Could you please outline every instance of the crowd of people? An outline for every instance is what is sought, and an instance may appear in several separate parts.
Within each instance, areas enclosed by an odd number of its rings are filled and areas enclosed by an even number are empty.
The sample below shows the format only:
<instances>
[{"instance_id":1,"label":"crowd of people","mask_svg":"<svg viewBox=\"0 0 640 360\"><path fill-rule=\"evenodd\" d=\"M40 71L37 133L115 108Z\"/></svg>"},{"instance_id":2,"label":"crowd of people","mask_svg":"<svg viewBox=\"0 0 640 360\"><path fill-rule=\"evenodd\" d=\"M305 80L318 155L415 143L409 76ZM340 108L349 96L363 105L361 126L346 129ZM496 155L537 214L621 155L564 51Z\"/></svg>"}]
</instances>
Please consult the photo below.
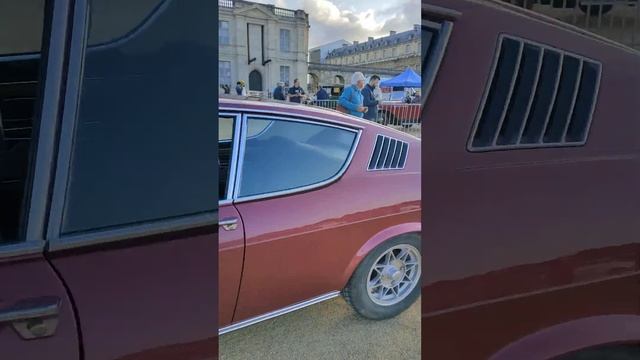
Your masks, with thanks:
<instances>
[{"instance_id":1,"label":"crowd of people","mask_svg":"<svg viewBox=\"0 0 640 360\"><path fill-rule=\"evenodd\" d=\"M367 82L363 72L355 72L351 78L351 84L343 89L338 99L336 109L339 111L372 121L376 121L378 114L378 106L382 100L382 93L379 86L381 78L377 75L372 75ZM272 98L276 100L298 103L320 102L331 99L329 94L324 87L318 87L314 95L310 97L300 85L299 79L295 78L292 86L284 82L278 82L276 87L272 93ZM420 92L413 90L406 92L404 97L403 102L408 103L420 103ZM241 80L236 83L235 91L236 95L243 96L247 96L247 92L245 82ZM230 85L220 85L225 94L230 94L231 90Z\"/></svg>"}]
</instances>

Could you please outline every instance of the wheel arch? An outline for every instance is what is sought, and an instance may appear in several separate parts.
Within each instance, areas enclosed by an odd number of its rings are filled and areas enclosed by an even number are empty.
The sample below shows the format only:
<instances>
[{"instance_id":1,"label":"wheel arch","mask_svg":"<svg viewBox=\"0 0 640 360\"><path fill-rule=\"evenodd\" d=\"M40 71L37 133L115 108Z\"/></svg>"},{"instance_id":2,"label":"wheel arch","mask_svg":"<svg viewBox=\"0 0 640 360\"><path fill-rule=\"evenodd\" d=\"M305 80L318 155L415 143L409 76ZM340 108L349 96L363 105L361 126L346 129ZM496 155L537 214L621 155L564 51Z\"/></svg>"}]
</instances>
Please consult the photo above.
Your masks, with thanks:
<instances>
[{"instance_id":1,"label":"wheel arch","mask_svg":"<svg viewBox=\"0 0 640 360\"><path fill-rule=\"evenodd\" d=\"M523 359L549 359L587 349L610 345L639 343L640 339L640 315L603 315L574 320L553 326L524 337L508 345L490 357L490 360Z\"/></svg>"},{"instance_id":2,"label":"wheel arch","mask_svg":"<svg viewBox=\"0 0 640 360\"><path fill-rule=\"evenodd\" d=\"M375 248L386 241L401 235L412 234L416 234L419 236L421 232L421 222L410 222L408 223L398 224L381 230L366 241L353 256L348 266L346 267L341 280L341 288L344 288L358 266L367 255Z\"/></svg>"}]
</instances>

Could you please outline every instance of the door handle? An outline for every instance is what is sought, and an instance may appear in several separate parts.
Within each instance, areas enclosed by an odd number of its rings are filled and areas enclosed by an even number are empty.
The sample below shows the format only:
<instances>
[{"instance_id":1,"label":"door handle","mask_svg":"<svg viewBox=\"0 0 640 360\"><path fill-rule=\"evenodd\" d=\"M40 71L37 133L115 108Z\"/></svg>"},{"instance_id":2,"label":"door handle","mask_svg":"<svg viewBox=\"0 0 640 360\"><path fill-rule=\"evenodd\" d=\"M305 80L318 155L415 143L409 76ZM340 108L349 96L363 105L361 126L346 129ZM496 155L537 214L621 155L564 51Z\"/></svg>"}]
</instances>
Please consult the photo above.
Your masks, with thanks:
<instances>
[{"instance_id":1,"label":"door handle","mask_svg":"<svg viewBox=\"0 0 640 360\"><path fill-rule=\"evenodd\" d=\"M232 231L237 229L238 223L238 219L237 217L234 217L230 218L226 218L219 221L219 225L222 226L223 229L227 231Z\"/></svg>"},{"instance_id":2,"label":"door handle","mask_svg":"<svg viewBox=\"0 0 640 360\"><path fill-rule=\"evenodd\" d=\"M5 323L11 324L15 331L24 339L31 339L52 336L57 328L60 303L59 299L55 297L44 297L35 299L23 300L9 307L0 310L0 324Z\"/></svg>"}]
</instances>

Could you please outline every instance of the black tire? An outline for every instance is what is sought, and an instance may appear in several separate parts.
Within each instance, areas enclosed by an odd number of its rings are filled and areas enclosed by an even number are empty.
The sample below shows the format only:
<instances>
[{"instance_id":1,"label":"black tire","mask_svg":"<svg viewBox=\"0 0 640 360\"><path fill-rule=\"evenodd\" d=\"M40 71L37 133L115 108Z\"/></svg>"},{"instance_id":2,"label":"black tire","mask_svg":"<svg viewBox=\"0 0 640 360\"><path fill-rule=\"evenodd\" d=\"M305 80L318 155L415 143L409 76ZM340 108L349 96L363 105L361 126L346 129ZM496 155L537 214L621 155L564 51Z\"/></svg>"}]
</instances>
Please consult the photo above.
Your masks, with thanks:
<instances>
[{"instance_id":1,"label":"black tire","mask_svg":"<svg viewBox=\"0 0 640 360\"><path fill-rule=\"evenodd\" d=\"M640 346L636 345L618 345L616 346L609 346L583 350L561 357L556 360L633 360L640 359Z\"/></svg>"},{"instance_id":2,"label":"black tire","mask_svg":"<svg viewBox=\"0 0 640 360\"><path fill-rule=\"evenodd\" d=\"M383 254L393 247L400 245L410 245L417 249L421 257L421 237L417 234L405 234L386 241L372 250L363 260L359 265L349 281L342 294L345 299L353 308L357 313L363 317L374 320L380 320L395 317L404 311L412 305L420 295L421 287L421 274L417 281L417 285L412 289L406 297L396 304L385 306L377 304L371 300L367 293L367 283L370 270L376 260Z\"/></svg>"},{"instance_id":3,"label":"black tire","mask_svg":"<svg viewBox=\"0 0 640 360\"><path fill-rule=\"evenodd\" d=\"M580 4L579 7L582 12L589 15L590 16L599 16L601 12L602 16L603 15L611 11L613 7L613 5L593 5L589 6Z\"/></svg>"}]
</instances>

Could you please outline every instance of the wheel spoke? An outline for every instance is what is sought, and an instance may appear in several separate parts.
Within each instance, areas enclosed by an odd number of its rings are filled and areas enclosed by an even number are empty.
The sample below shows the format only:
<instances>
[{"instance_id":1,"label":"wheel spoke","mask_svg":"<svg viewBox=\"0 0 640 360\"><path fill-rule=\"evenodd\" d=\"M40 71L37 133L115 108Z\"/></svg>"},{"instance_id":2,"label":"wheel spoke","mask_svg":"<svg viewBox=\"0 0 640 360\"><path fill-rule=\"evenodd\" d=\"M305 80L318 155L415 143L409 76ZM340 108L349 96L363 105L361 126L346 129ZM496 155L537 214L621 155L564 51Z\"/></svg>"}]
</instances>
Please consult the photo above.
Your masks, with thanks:
<instances>
[{"instance_id":1,"label":"wheel spoke","mask_svg":"<svg viewBox=\"0 0 640 360\"><path fill-rule=\"evenodd\" d=\"M400 260L405 261L408 255L409 255L409 251L405 250L407 249L402 249L400 253L397 258Z\"/></svg>"}]
</instances>

